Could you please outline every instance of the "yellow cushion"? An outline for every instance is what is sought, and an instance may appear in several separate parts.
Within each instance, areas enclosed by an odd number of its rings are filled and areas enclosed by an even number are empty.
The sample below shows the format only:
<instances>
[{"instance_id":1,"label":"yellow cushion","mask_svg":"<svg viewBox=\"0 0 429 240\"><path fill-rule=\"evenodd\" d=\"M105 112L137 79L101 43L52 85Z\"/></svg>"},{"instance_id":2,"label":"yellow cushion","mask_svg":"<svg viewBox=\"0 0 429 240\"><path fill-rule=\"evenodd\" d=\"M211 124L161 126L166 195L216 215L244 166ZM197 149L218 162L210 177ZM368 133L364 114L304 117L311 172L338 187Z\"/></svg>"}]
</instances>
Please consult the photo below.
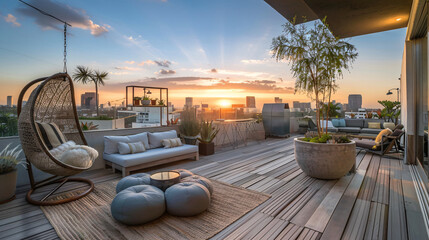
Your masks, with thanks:
<instances>
[{"instance_id":1,"label":"yellow cushion","mask_svg":"<svg viewBox=\"0 0 429 240\"><path fill-rule=\"evenodd\" d=\"M387 128L388 129L384 129L381 131L380 132L377 136L375 140L375 146L380 146L382 139L383 136L388 136L392 134L392 130L391 130Z\"/></svg>"},{"instance_id":2,"label":"yellow cushion","mask_svg":"<svg viewBox=\"0 0 429 240\"><path fill-rule=\"evenodd\" d=\"M368 124L368 128L373 129L380 129L381 127L379 122L369 122Z\"/></svg>"},{"instance_id":3,"label":"yellow cushion","mask_svg":"<svg viewBox=\"0 0 429 240\"><path fill-rule=\"evenodd\" d=\"M384 122L383 126L385 127L383 128L388 128L392 130L395 128L395 124L392 122Z\"/></svg>"}]
</instances>

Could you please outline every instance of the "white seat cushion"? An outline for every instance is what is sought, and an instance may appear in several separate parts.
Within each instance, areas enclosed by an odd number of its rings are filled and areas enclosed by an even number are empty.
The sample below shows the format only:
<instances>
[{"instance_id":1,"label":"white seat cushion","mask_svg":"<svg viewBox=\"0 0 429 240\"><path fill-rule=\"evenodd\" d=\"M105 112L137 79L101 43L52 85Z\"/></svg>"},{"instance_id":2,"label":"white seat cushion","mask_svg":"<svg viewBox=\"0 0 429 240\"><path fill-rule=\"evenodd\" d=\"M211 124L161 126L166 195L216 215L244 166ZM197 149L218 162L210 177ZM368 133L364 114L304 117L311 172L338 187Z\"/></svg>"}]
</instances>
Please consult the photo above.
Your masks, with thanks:
<instances>
[{"instance_id":1,"label":"white seat cushion","mask_svg":"<svg viewBox=\"0 0 429 240\"><path fill-rule=\"evenodd\" d=\"M198 146L193 145L189 145L183 144L185 145L173 148L160 148L150 149L144 152L132 154L125 155L117 154L119 153L113 154L108 154L104 153L104 159L123 167L128 167L159 160L173 157L186 154L194 153L198 152Z\"/></svg>"}]
</instances>

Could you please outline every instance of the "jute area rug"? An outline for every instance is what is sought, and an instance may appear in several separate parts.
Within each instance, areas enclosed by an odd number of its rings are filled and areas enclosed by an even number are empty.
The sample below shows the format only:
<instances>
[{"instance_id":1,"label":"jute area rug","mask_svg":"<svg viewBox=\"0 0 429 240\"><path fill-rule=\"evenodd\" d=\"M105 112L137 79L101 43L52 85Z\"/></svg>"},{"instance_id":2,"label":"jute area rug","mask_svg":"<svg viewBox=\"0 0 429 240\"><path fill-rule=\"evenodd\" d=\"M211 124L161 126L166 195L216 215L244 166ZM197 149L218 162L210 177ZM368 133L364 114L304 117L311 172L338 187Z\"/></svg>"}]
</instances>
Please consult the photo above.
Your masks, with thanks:
<instances>
[{"instance_id":1,"label":"jute area rug","mask_svg":"<svg viewBox=\"0 0 429 240\"><path fill-rule=\"evenodd\" d=\"M237 187L212 180L214 188L211 204L208 210L194 217L174 217L166 213L160 218L152 222L137 226L127 226L116 221L112 218L110 210L110 205L115 195L115 187L118 181L113 181L96 184L94 191L87 196L74 202L55 206L50 206L42 207L43 211L61 239L178 239L207 239L213 236L256 207L268 199L269 195Z\"/></svg>"}]
</instances>

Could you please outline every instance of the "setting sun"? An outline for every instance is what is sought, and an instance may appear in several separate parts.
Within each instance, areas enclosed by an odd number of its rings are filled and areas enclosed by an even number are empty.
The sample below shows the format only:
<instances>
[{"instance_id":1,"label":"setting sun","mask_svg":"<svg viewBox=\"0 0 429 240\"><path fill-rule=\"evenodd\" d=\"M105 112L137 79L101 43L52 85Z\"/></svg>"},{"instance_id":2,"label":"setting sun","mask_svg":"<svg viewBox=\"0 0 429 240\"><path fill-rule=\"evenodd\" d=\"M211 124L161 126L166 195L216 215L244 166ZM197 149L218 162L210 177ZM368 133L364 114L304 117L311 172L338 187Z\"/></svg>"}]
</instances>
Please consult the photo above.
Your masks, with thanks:
<instances>
[{"instance_id":1,"label":"setting sun","mask_svg":"<svg viewBox=\"0 0 429 240\"><path fill-rule=\"evenodd\" d=\"M228 100L221 100L218 102L218 106L219 105L222 107L231 107L231 102Z\"/></svg>"}]
</instances>

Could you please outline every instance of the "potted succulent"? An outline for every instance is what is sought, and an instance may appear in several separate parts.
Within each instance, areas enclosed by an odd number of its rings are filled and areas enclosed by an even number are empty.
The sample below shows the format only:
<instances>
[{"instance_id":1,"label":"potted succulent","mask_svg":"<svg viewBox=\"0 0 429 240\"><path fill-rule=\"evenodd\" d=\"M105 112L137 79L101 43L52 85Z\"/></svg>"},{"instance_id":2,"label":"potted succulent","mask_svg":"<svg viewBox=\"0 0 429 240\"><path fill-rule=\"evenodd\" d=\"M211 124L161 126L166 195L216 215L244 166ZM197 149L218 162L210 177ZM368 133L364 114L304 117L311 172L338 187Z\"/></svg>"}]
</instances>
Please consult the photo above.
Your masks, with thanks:
<instances>
[{"instance_id":1,"label":"potted succulent","mask_svg":"<svg viewBox=\"0 0 429 240\"><path fill-rule=\"evenodd\" d=\"M0 186L1 184L0 191L0 203L4 203L14 199L15 195L17 178L17 169L16 169L18 165L24 164L26 163L18 158L22 150L19 150L20 146L10 149L10 144L0 152Z\"/></svg>"},{"instance_id":2,"label":"potted succulent","mask_svg":"<svg viewBox=\"0 0 429 240\"><path fill-rule=\"evenodd\" d=\"M194 108L188 108L181 113L181 117L180 121L179 130L186 144L195 145L197 141L197 137L200 131L200 127L195 115Z\"/></svg>"},{"instance_id":3,"label":"potted succulent","mask_svg":"<svg viewBox=\"0 0 429 240\"><path fill-rule=\"evenodd\" d=\"M134 99L134 104L135 106L139 106L140 105L141 97L134 97L133 101Z\"/></svg>"},{"instance_id":4,"label":"potted succulent","mask_svg":"<svg viewBox=\"0 0 429 240\"><path fill-rule=\"evenodd\" d=\"M158 100L158 98L151 98L151 105L156 105L156 104Z\"/></svg>"},{"instance_id":5,"label":"potted succulent","mask_svg":"<svg viewBox=\"0 0 429 240\"><path fill-rule=\"evenodd\" d=\"M145 96L142 98L142 105L150 105L151 101L149 97Z\"/></svg>"},{"instance_id":6,"label":"potted succulent","mask_svg":"<svg viewBox=\"0 0 429 240\"><path fill-rule=\"evenodd\" d=\"M317 132L315 137L310 139L294 139L294 152L296 161L303 171L309 176L324 179L336 179L345 175L348 171L352 169L355 162L355 143L352 141L343 143L343 142L334 141L328 134L328 120L325 125L320 123L324 115L320 113L325 109L327 113L331 112L331 94L338 88L337 80L343 77L343 70L347 70L351 67L351 63L357 58L357 54L356 49L353 45L342 39L336 38L330 31L325 17L322 21L315 21L313 27L309 27L305 24L295 25L295 19L291 22L287 22L283 25L284 29L283 34L273 39L271 49L277 61L288 61L291 67L291 71L296 79L295 86L296 91L304 92L315 100L316 104L316 114ZM326 109L323 108L323 102L327 102Z\"/></svg>"},{"instance_id":7,"label":"potted succulent","mask_svg":"<svg viewBox=\"0 0 429 240\"><path fill-rule=\"evenodd\" d=\"M203 155L213 155L215 151L214 144L213 140L214 140L220 129L215 126L213 126L213 121L202 121L200 131L200 137L197 138L199 142L199 153Z\"/></svg>"},{"instance_id":8,"label":"potted succulent","mask_svg":"<svg viewBox=\"0 0 429 240\"><path fill-rule=\"evenodd\" d=\"M158 105L163 106L165 106L165 101L162 99L161 98L158 102Z\"/></svg>"}]
</instances>

